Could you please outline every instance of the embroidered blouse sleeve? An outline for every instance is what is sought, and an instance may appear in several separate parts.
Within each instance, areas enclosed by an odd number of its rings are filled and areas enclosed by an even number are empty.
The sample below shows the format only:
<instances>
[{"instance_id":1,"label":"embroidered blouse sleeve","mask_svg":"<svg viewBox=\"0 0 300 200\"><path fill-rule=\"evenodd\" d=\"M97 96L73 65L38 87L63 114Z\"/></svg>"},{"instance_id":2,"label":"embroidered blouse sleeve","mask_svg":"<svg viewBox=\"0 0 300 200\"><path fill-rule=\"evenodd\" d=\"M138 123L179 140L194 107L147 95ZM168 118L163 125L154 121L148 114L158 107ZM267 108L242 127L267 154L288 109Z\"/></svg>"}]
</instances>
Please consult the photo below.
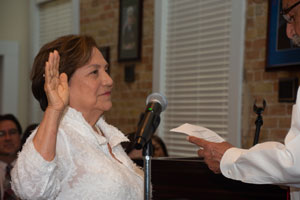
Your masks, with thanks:
<instances>
[{"instance_id":1,"label":"embroidered blouse sleeve","mask_svg":"<svg viewBox=\"0 0 300 200\"><path fill-rule=\"evenodd\" d=\"M36 150L33 144L32 139L34 137L31 137L24 146L22 152L20 152L18 158L14 167L11 174L12 176L12 188L17 195L22 199L32 199L30 200L39 199L55 199L59 191L60 187L60 182L56 175L56 158L50 162L44 160L40 154Z\"/></svg>"}]
</instances>

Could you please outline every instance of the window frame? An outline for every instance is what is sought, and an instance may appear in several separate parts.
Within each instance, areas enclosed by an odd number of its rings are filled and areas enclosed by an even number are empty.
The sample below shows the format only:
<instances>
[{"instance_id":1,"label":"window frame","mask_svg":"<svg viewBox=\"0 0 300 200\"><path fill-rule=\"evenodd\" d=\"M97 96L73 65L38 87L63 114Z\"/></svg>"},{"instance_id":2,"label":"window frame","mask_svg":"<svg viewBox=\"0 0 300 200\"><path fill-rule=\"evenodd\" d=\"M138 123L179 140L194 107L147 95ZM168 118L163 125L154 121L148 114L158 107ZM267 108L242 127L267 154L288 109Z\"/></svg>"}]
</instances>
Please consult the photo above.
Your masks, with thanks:
<instances>
[{"instance_id":1,"label":"window frame","mask_svg":"<svg viewBox=\"0 0 300 200\"><path fill-rule=\"evenodd\" d=\"M232 23L230 39L230 53L229 86L229 106L228 142L238 147L241 147L241 128L242 96L243 74L244 50L244 45L246 13L246 0L230 0L232 7L232 12L231 19ZM165 68L166 42L166 29L165 29L167 21L168 5L168 0L163 1L159 0L155 0L154 9L155 16L154 17L154 37L153 60L153 92L165 93L164 89L165 87L164 83L165 75ZM163 138L164 117L162 112L162 118L161 123L158 129L158 134Z\"/></svg>"}]
</instances>

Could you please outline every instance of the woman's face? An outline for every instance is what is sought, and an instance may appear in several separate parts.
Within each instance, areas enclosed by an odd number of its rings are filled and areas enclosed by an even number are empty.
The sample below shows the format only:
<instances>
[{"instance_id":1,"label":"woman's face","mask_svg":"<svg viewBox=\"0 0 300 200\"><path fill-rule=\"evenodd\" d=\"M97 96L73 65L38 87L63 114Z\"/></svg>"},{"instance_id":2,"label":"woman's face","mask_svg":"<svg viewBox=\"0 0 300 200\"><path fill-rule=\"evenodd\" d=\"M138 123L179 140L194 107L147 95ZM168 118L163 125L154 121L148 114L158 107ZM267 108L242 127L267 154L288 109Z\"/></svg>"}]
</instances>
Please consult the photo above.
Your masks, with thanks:
<instances>
[{"instance_id":1,"label":"woman's face","mask_svg":"<svg viewBox=\"0 0 300 200\"><path fill-rule=\"evenodd\" d=\"M83 113L83 114L92 113L102 114L104 111L108 111L112 106L111 97L111 93L113 82L109 75L107 73L108 66L106 61L98 49L94 47L92 53L90 61L85 65L77 69L72 76L69 82L70 102L70 106Z\"/></svg>"}]
</instances>

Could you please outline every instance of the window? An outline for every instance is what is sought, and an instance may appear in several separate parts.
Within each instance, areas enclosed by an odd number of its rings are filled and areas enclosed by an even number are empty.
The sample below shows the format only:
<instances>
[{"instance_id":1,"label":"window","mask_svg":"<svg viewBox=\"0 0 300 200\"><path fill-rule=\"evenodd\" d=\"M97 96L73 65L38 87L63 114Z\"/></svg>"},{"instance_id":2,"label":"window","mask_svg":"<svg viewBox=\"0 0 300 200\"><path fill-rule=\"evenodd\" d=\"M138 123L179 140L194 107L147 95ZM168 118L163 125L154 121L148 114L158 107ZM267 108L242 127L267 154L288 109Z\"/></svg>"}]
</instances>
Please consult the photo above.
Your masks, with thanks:
<instances>
[{"instance_id":1,"label":"window","mask_svg":"<svg viewBox=\"0 0 300 200\"><path fill-rule=\"evenodd\" d=\"M244 25L245 1L237 0L175 0L161 1L157 0L155 3L155 34L154 57L154 74L153 87L155 91L159 91L166 95L169 103L167 108L163 115L162 122L159 129L159 134L164 140L171 156L196 156L197 147L186 141L186 135L178 133L170 132L169 130L184 123L189 123L206 127L216 132L228 141L240 147L240 133L241 99L243 53L243 33Z\"/></svg>"},{"instance_id":2,"label":"window","mask_svg":"<svg viewBox=\"0 0 300 200\"><path fill-rule=\"evenodd\" d=\"M43 3L41 3L37 6L39 6L39 16L40 24L39 22L40 32L39 42L40 46L41 46L46 43L55 39L60 36L73 33L73 13L72 0L52 0L54 1L50 1Z\"/></svg>"},{"instance_id":3,"label":"window","mask_svg":"<svg viewBox=\"0 0 300 200\"><path fill-rule=\"evenodd\" d=\"M31 32L30 36L32 48L30 52L31 62L32 65L34 58L42 45L59 37L63 35L70 34L79 34L79 0L30 0L31 28ZM32 96L30 108L33 112L31 114L29 123L39 123L42 118L43 114L37 101Z\"/></svg>"}]
</instances>

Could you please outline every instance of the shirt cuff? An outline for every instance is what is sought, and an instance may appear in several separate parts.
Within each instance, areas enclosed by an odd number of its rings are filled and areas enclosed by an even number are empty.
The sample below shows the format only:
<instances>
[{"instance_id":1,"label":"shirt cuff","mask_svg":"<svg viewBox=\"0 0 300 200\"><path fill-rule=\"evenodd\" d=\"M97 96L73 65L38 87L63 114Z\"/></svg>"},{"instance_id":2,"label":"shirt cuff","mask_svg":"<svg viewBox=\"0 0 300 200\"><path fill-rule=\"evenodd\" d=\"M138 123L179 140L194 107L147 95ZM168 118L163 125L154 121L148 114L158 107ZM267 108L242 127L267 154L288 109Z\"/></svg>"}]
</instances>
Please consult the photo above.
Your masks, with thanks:
<instances>
[{"instance_id":1,"label":"shirt cuff","mask_svg":"<svg viewBox=\"0 0 300 200\"><path fill-rule=\"evenodd\" d=\"M234 173L233 172L233 171L235 167L235 163L238 158L247 150L233 147L227 150L222 157L220 164L220 169L223 175L228 178L235 179L237 179L234 177L238 174Z\"/></svg>"}]
</instances>

